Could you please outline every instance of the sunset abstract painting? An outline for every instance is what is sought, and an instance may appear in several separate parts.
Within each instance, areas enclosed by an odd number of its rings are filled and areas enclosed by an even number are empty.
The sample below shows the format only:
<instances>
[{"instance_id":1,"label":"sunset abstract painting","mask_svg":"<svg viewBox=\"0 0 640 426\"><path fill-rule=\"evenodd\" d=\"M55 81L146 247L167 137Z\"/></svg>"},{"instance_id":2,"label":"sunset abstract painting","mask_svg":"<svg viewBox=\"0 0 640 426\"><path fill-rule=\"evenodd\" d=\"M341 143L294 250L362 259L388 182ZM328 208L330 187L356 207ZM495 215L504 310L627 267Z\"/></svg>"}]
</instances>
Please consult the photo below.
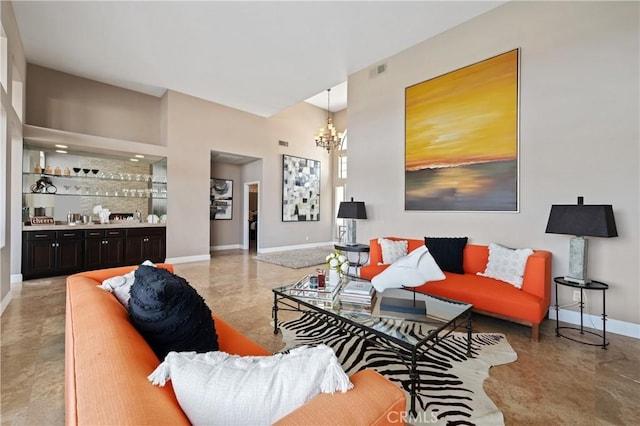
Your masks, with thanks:
<instances>
[{"instance_id":1,"label":"sunset abstract painting","mask_svg":"<svg viewBox=\"0 0 640 426\"><path fill-rule=\"evenodd\" d=\"M516 49L483 61L409 87L405 89L405 210L472 211L518 211L518 70L519 50Z\"/></svg>"}]
</instances>

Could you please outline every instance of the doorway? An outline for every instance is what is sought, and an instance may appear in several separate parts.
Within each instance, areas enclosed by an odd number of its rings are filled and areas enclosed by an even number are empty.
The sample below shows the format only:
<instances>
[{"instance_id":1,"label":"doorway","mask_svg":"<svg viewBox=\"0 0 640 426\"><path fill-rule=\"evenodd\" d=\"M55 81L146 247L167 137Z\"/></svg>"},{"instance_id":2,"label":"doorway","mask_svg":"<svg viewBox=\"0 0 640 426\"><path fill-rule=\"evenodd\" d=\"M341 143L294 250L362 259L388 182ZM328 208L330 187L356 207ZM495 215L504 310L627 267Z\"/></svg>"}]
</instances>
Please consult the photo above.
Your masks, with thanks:
<instances>
[{"instance_id":1,"label":"doorway","mask_svg":"<svg viewBox=\"0 0 640 426\"><path fill-rule=\"evenodd\" d=\"M244 185L245 210L244 233L244 247L251 252L257 252L260 232L259 221L260 217L259 212L259 182L249 182Z\"/></svg>"}]
</instances>

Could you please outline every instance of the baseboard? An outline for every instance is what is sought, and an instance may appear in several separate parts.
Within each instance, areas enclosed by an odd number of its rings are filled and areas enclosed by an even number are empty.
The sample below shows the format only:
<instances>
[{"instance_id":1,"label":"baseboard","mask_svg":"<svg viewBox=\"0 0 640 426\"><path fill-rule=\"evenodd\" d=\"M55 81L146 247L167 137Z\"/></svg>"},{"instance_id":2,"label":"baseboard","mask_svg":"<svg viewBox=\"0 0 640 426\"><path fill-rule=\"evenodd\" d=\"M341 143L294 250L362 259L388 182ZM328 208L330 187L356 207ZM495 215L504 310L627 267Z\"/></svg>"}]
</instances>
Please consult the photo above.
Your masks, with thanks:
<instances>
[{"instance_id":1,"label":"baseboard","mask_svg":"<svg viewBox=\"0 0 640 426\"><path fill-rule=\"evenodd\" d=\"M0 303L0 317L4 312L4 311L9 304L12 300L12 295L13 293L11 289L10 289L8 293L5 296Z\"/></svg>"},{"instance_id":2,"label":"baseboard","mask_svg":"<svg viewBox=\"0 0 640 426\"><path fill-rule=\"evenodd\" d=\"M606 323L606 332L623 335L629 337L640 339L640 324L631 323L614 319L608 317ZM580 326L580 313L572 310L560 309L559 312L559 321ZM584 327L590 328L598 330L602 330L603 326L602 316L598 315L586 314L583 315L583 323ZM552 307L549 311L549 318L555 321L556 319L556 310Z\"/></svg>"},{"instance_id":3,"label":"baseboard","mask_svg":"<svg viewBox=\"0 0 640 426\"><path fill-rule=\"evenodd\" d=\"M326 242L321 242L302 244L298 245L284 246L264 248L260 248L256 251L259 253L266 253L284 251L299 249L311 248L331 246L332 249L335 242L330 241Z\"/></svg>"},{"instance_id":4,"label":"baseboard","mask_svg":"<svg viewBox=\"0 0 640 426\"><path fill-rule=\"evenodd\" d=\"M219 251L228 250L243 249L244 247L240 244L234 244L232 245L210 246L210 251Z\"/></svg>"},{"instance_id":5,"label":"baseboard","mask_svg":"<svg viewBox=\"0 0 640 426\"><path fill-rule=\"evenodd\" d=\"M10 283L18 283L23 281L23 277L22 274L11 274L10 277Z\"/></svg>"},{"instance_id":6,"label":"baseboard","mask_svg":"<svg viewBox=\"0 0 640 426\"><path fill-rule=\"evenodd\" d=\"M201 255L189 256L170 258L166 258L165 263L175 264L186 263L201 261L209 261L210 259L210 255L208 254L204 254L206 255Z\"/></svg>"}]
</instances>

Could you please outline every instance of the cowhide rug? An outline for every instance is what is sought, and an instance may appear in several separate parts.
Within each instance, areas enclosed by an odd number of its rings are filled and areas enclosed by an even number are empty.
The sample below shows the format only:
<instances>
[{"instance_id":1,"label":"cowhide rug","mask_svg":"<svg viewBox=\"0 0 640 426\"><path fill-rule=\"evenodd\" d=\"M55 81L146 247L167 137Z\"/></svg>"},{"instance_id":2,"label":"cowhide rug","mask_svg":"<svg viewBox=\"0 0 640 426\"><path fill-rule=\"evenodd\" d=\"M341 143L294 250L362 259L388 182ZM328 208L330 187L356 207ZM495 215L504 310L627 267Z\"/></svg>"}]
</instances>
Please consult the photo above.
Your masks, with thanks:
<instances>
[{"instance_id":1,"label":"cowhide rug","mask_svg":"<svg viewBox=\"0 0 640 426\"><path fill-rule=\"evenodd\" d=\"M482 385L491 367L512 362L518 358L503 334L485 333L473 333L472 338L472 358L466 357L466 333L456 332L444 339L419 360L418 367L421 381L416 402L417 415L405 419L410 424L449 425L503 425L504 421L502 413L484 391ZM374 369L402 387L407 393L407 413L410 407L409 380L409 368L402 363L394 351L403 351L408 357L411 353L398 345L392 350L382 348L374 343L380 340L374 333L356 335L354 326L342 322L340 327L328 323L322 316L308 311L296 319L280 322L279 326L287 349L301 345L314 345L323 343L333 348L346 373L351 374L366 368ZM427 324L408 323L391 320L389 326L397 328L402 334L408 331L407 327L427 327Z\"/></svg>"}]
</instances>

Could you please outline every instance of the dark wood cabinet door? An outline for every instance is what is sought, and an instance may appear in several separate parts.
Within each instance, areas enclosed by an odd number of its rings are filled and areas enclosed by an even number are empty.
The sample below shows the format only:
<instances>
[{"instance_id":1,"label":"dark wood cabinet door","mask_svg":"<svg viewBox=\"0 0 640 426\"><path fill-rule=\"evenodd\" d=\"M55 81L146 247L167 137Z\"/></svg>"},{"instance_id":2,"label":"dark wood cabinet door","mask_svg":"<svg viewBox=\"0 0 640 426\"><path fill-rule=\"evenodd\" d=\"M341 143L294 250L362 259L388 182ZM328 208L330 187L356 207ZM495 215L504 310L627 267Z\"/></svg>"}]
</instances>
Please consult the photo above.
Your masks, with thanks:
<instances>
[{"instance_id":1,"label":"dark wood cabinet door","mask_svg":"<svg viewBox=\"0 0 640 426\"><path fill-rule=\"evenodd\" d=\"M87 238L85 241L85 265L87 269L99 269L102 264L102 246L103 238Z\"/></svg>"},{"instance_id":2,"label":"dark wood cabinet door","mask_svg":"<svg viewBox=\"0 0 640 426\"><path fill-rule=\"evenodd\" d=\"M106 238L103 240L102 249L103 256L102 261L103 267L115 267L124 265L124 238Z\"/></svg>"},{"instance_id":3,"label":"dark wood cabinet door","mask_svg":"<svg viewBox=\"0 0 640 426\"><path fill-rule=\"evenodd\" d=\"M26 279L49 275L56 272L56 251L55 240L48 239L44 240L27 240L23 242L23 254L22 261L23 265L22 270L23 278Z\"/></svg>"},{"instance_id":4,"label":"dark wood cabinet door","mask_svg":"<svg viewBox=\"0 0 640 426\"><path fill-rule=\"evenodd\" d=\"M150 236L143 239L142 251L143 257L142 261L149 260L155 263L160 263L165 261L166 253L165 245L165 241L164 237L156 236Z\"/></svg>"},{"instance_id":5,"label":"dark wood cabinet door","mask_svg":"<svg viewBox=\"0 0 640 426\"><path fill-rule=\"evenodd\" d=\"M68 274L77 272L83 270L84 263L83 248L83 240L79 239L61 239L56 242L57 256L57 270L58 274Z\"/></svg>"},{"instance_id":6,"label":"dark wood cabinet door","mask_svg":"<svg viewBox=\"0 0 640 426\"><path fill-rule=\"evenodd\" d=\"M133 236L127 236L125 244L125 263L128 265L140 265L143 261L143 237Z\"/></svg>"},{"instance_id":7,"label":"dark wood cabinet door","mask_svg":"<svg viewBox=\"0 0 640 426\"><path fill-rule=\"evenodd\" d=\"M85 234L86 241L85 254L85 265L86 269L97 269L120 266L124 265L124 229L99 229L97 230L87 230Z\"/></svg>"}]
</instances>

